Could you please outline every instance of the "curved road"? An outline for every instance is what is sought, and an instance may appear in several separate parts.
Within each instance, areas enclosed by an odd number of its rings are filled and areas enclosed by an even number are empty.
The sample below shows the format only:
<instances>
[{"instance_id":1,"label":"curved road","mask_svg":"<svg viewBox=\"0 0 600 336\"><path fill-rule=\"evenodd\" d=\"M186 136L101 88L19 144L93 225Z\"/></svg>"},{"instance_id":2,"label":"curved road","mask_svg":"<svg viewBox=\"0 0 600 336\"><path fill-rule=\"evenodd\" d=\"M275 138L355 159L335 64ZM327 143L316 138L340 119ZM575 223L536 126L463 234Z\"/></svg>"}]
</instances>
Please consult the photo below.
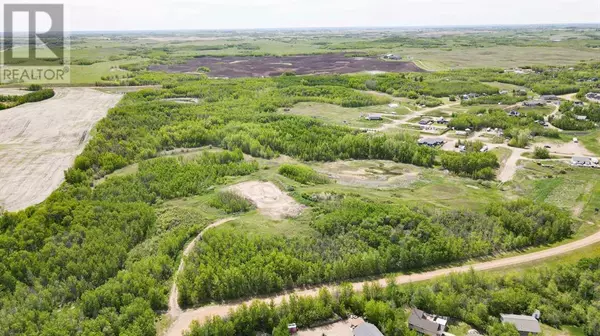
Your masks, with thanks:
<instances>
[{"instance_id":1,"label":"curved road","mask_svg":"<svg viewBox=\"0 0 600 336\"><path fill-rule=\"evenodd\" d=\"M194 248L196 244L202 237L205 232L211 229L234 220L238 218L227 218L215 222L208 226L197 235L188 245L184 250L182 258L179 265L178 269L175 274L173 284L170 292L168 306L168 310L167 315L176 320L183 312L179 305L178 300L178 293L177 282L176 280L179 273L183 271L184 267L184 260L191 252Z\"/></svg>"},{"instance_id":2,"label":"curved road","mask_svg":"<svg viewBox=\"0 0 600 336\"><path fill-rule=\"evenodd\" d=\"M545 250L532 253L469 265L441 269L433 271L409 275L400 275L395 278L396 284L403 284L428 280L453 273L459 273L466 272L472 269L476 271L484 271L498 269L527 263L565 254L600 242L600 231L590 236L567 244ZM213 305L185 311L178 316L167 333L168 336L181 336L183 332L187 330L192 321L202 321L213 316L226 316L230 309L234 309L244 303L249 304L252 300L248 300L243 302L219 305ZM275 304L280 303L284 298L288 298L292 293L299 296L316 296L321 288L335 289L335 286L324 286L307 290L297 290L291 293L262 298L259 300L266 301L273 300ZM360 291L363 287L365 283L371 283L371 281L353 283L352 285L355 291ZM385 287L387 282L387 277L376 281Z\"/></svg>"}]
</instances>

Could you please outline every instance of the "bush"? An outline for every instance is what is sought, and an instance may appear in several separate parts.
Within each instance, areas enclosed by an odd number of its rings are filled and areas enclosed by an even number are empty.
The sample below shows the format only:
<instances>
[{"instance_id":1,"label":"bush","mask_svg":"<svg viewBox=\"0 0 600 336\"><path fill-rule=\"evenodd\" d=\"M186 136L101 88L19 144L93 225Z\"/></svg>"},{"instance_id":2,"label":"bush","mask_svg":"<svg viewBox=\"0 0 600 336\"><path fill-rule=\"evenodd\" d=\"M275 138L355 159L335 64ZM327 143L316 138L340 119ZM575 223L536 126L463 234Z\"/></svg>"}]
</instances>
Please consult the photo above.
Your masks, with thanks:
<instances>
[{"instance_id":1,"label":"bush","mask_svg":"<svg viewBox=\"0 0 600 336\"><path fill-rule=\"evenodd\" d=\"M38 84L32 84L27 87L28 92L29 91L38 91L42 90L42 86Z\"/></svg>"},{"instance_id":2,"label":"bush","mask_svg":"<svg viewBox=\"0 0 600 336\"><path fill-rule=\"evenodd\" d=\"M216 208L222 209L228 213L237 213L246 212L252 209L253 205L250 201L239 195L231 191L223 191L216 194L214 198L210 201L210 205Z\"/></svg>"},{"instance_id":3,"label":"bush","mask_svg":"<svg viewBox=\"0 0 600 336\"><path fill-rule=\"evenodd\" d=\"M303 165L299 165L285 164L280 167L278 172L282 175L287 177L297 182L304 184L325 184L329 183L329 179L325 176L316 172L312 168Z\"/></svg>"},{"instance_id":4,"label":"bush","mask_svg":"<svg viewBox=\"0 0 600 336\"><path fill-rule=\"evenodd\" d=\"M550 158L550 154L548 150L546 148L540 147L535 147L534 153L534 157L537 159L548 159Z\"/></svg>"}]
</instances>

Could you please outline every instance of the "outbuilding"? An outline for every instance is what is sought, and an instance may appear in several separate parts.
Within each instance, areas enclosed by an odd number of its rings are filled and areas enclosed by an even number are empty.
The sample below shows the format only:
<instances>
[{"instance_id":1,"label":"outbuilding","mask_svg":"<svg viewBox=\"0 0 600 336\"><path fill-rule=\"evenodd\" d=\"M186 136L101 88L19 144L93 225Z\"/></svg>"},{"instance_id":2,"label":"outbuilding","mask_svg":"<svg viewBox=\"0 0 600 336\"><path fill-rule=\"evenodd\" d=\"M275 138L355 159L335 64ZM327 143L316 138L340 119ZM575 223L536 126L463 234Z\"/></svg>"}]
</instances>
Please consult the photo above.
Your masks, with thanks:
<instances>
[{"instance_id":1,"label":"outbuilding","mask_svg":"<svg viewBox=\"0 0 600 336\"><path fill-rule=\"evenodd\" d=\"M385 336L381 332L375 325L365 322L353 329L353 336Z\"/></svg>"},{"instance_id":2,"label":"outbuilding","mask_svg":"<svg viewBox=\"0 0 600 336\"><path fill-rule=\"evenodd\" d=\"M428 314L421 310L417 309L412 309L411 314L408 321L409 325L409 329L413 330L421 334L431 336L440 336L444 335L444 331L446 330L447 320L448 319L444 318L430 314Z\"/></svg>"},{"instance_id":3,"label":"outbuilding","mask_svg":"<svg viewBox=\"0 0 600 336\"><path fill-rule=\"evenodd\" d=\"M383 118L381 114L369 114L366 118L366 120L382 120Z\"/></svg>"},{"instance_id":4,"label":"outbuilding","mask_svg":"<svg viewBox=\"0 0 600 336\"><path fill-rule=\"evenodd\" d=\"M520 336L536 335L541 333L541 329L539 321L535 317L531 316L521 315L505 314L501 314L501 322L506 323L513 324L519 332Z\"/></svg>"}]
</instances>

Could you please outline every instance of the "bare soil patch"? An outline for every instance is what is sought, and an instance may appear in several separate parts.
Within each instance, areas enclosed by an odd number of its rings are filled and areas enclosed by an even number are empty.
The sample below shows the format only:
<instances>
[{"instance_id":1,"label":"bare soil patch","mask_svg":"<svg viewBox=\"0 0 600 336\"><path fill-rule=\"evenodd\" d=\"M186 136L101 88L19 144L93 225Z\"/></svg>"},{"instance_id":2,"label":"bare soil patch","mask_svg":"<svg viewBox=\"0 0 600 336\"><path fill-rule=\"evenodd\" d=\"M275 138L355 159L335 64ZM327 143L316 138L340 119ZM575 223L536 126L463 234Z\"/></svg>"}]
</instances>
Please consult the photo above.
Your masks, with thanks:
<instances>
[{"instance_id":1,"label":"bare soil patch","mask_svg":"<svg viewBox=\"0 0 600 336\"><path fill-rule=\"evenodd\" d=\"M213 77L226 77L230 78L241 77L263 77L278 76L286 72L294 72L298 75L332 73L354 73L366 71L401 72L425 72L412 62L398 62L384 61L377 58L363 57L347 57L342 53L314 55L251 57L236 56L226 57L206 57L194 58L183 64L165 65L154 65L149 67L151 71L164 71L172 73L181 73L196 72L199 67L208 67L210 71L209 75Z\"/></svg>"},{"instance_id":2,"label":"bare soil patch","mask_svg":"<svg viewBox=\"0 0 600 336\"><path fill-rule=\"evenodd\" d=\"M231 187L229 189L253 202L263 215L276 219L282 219L288 217L294 217L299 215L305 207L296 202L294 199L283 192L276 186L272 183L268 182L251 181L238 184Z\"/></svg>"},{"instance_id":3,"label":"bare soil patch","mask_svg":"<svg viewBox=\"0 0 600 336\"><path fill-rule=\"evenodd\" d=\"M90 88L58 88L53 98L41 102L25 104L6 110L0 111L0 207L10 211L16 211L41 202L47 198L64 180L63 172L71 166L75 158L83 149L90 137L89 133L95 123L105 116L108 110L117 104L122 96L104 93Z\"/></svg>"},{"instance_id":4,"label":"bare soil patch","mask_svg":"<svg viewBox=\"0 0 600 336\"><path fill-rule=\"evenodd\" d=\"M30 91L28 91L19 89L9 88L0 88L0 95L9 96L21 96L27 94L32 92Z\"/></svg>"}]
</instances>

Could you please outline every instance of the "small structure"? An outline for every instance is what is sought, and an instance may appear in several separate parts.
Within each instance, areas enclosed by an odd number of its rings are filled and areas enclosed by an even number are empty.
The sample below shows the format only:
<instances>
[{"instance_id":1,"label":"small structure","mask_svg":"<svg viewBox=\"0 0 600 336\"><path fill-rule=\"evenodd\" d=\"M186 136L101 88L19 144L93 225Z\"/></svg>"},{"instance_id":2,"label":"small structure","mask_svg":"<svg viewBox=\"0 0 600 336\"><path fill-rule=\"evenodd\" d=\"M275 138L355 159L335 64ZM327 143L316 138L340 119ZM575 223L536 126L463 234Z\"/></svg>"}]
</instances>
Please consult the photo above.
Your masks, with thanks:
<instances>
[{"instance_id":1,"label":"small structure","mask_svg":"<svg viewBox=\"0 0 600 336\"><path fill-rule=\"evenodd\" d=\"M531 100L523 102L525 103L522 104L527 107L533 107L544 106L546 105L546 101L544 100Z\"/></svg>"},{"instance_id":2,"label":"small structure","mask_svg":"<svg viewBox=\"0 0 600 336\"><path fill-rule=\"evenodd\" d=\"M575 119L581 121L585 121L587 120L587 116L583 115L575 115Z\"/></svg>"},{"instance_id":3,"label":"small structure","mask_svg":"<svg viewBox=\"0 0 600 336\"><path fill-rule=\"evenodd\" d=\"M584 107L584 103L581 101L575 101L574 104L574 106L579 107Z\"/></svg>"},{"instance_id":4,"label":"small structure","mask_svg":"<svg viewBox=\"0 0 600 336\"><path fill-rule=\"evenodd\" d=\"M353 336L384 336L378 328L372 324L366 322L353 329Z\"/></svg>"},{"instance_id":5,"label":"small structure","mask_svg":"<svg viewBox=\"0 0 600 336\"><path fill-rule=\"evenodd\" d=\"M428 314L418 309L412 309L412 311L408 321L409 325L409 329L413 330L424 335L435 336L440 336L444 335L444 331L446 330L447 320L446 318L439 317L435 315Z\"/></svg>"},{"instance_id":6,"label":"small structure","mask_svg":"<svg viewBox=\"0 0 600 336\"><path fill-rule=\"evenodd\" d=\"M431 147L435 147L443 145L445 142L443 139L439 138L425 138L423 139L419 139L418 142L419 145L425 145Z\"/></svg>"},{"instance_id":7,"label":"small structure","mask_svg":"<svg viewBox=\"0 0 600 336\"><path fill-rule=\"evenodd\" d=\"M515 110L511 110L508 114L509 116L520 117L520 113L519 112Z\"/></svg>"},{"instance_id":8,"label":"small structure","mask_svg":"<svg viewBox=\"0 0 600 336\"><path fill-rule=\"evenodd\" d=\"M393 108L398 108L399 106L399 104L392 103L388 105L388 107Z\"/></svg>"},{"instance_id":9,"label":"small structure","mask_svg":"<svg viewBox=\"0 0 600 336\"><path fill-rule=\"evenodd\" d=\"M561 100L555 95L543 95L539 98L546 101L554 101Z\"/></svg>"},{"instance_id":10,"label":"small structure","mask_svg":"<svg viewBox=\"0 0 600 336\"><path fill-rule=\"evenodd\" d=\"M597 165L599 161L597 159L589 157L573 157L570 163L574 166L588 167L595 166Z\"/></svg>"},{"instance_id":11,"label":"small structure","mask_svg":"<svg viewBox=\"0 0 600 336\"><path fill-rule=\"evenodd\" d=\"M505 95L509 93L509 91L507 90L502 90L498 92L500 93L498 94Z\"/></svg>"},{"instance_id":12,"label":"small structure","mask_svg":"<svg viewBox=\"0 0 600 336\"><path fill-rule=\"evenodd\" d=\"M401 56L393 54L387 54L383 56L384 59L395 60L401 60L402 58Z\"/></svg>"},{"instance_id":13,"label":"small structure","mask_svg":"<svg viewBox=\"0 0 600 336\"><path fill-rule=\"evenodd\" d=\"M521 336L536 335L541 333L541 328L538 320L534 316L519 315L505 314L501 314L501 322L506 323L513 324L519 332Z\"/></svg>"},{"instance_id":14,"label":"small structure","mask_svg":"<svg viewBox=\"0 0 600 336\"><path fill-rule=\"evenodd\" d=\"M288 324L288 330L291 336L292 335L293 335L297 333L298 331L297 325L294 323L290 324Z\"/></svg>"},{"instance_id":15,"label":"small structure","mask_svg":"<svg viewBox=\"0 0 600 336\"><path fill-rule=\"evenodd\" d=\"M458 130L454 133L458 136L467 136L468 134L468 132L466 131L462 131Z\"/></svg>"},{"instance_id":16,"label":"small structure","mask_svg":"<svg viewBox=\"0 0 600 336\"><path fill-rule=\"evenodd\" d=\"M429 119L423 119L419 121L418 124L421 125L428 125L432 123L433 122Z\"/></svg>"},{"instance_id":17,"label":"small structure","mask_svg":"<svg viewBox=\"0 0 600 336\"><path fill-rule=\"evenodd\" d=\"M439 124L447 124L450 122L443 117L440 117L436 122Z\"/></svg>"},{"instance_id":18,"label":"small structure","mask_svg":"<svg viewBox=\"0 0 600 336\"><path fill-rule=\"evenodd\" d=\"M381 120L383 119L381 114L370 114L364 119L369 120Z\"/></svg>"}]
</instances>

